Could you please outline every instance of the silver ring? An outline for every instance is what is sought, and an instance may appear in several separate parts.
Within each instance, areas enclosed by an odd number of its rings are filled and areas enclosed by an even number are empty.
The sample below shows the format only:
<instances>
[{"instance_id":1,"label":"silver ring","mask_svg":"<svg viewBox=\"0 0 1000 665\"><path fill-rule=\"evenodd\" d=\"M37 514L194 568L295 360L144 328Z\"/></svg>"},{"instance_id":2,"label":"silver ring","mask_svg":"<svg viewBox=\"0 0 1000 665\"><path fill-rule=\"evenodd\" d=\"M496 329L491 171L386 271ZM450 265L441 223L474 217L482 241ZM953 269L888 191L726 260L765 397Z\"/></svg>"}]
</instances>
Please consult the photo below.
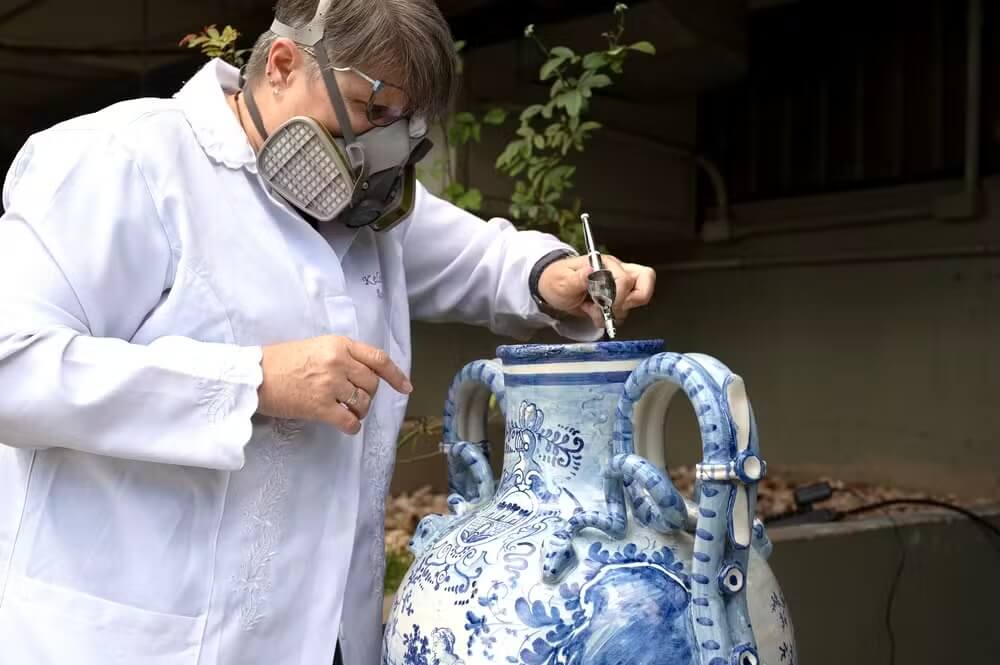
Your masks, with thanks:
<instances>
[{"instance_id":1,"label":"silver ring","mask_svg":"<svg viewBox=\"0 0 1000 665\"><path fill-rule=\"evenodd\" d=\"M346 404L351 407L357 406L359 400L360 390L358 387L355 387L353 392L349 399L347 400Z\"/></svg>"}]
</instances>

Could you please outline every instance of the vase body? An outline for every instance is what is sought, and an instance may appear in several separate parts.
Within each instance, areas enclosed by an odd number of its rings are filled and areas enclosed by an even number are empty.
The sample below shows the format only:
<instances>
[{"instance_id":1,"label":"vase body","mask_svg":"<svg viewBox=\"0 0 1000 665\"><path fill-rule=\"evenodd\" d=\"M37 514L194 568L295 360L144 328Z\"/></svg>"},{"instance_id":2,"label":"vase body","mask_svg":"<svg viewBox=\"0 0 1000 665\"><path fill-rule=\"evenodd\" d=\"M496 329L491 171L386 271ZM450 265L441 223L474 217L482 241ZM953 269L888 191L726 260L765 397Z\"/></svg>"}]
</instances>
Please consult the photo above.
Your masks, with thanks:
<instances>
[{"instance_id":1,"label":"vase body","mask_svg":"<svg viewBox=\"0 0 1000 665\"><path fill-rule=\"evenodd\" d=\"M766 468L759 454L753 417L741 380L719 362L705 356L664 353L660 340L576 345L500 347L498 360L473 362L457 376L447 399L443 448L448 456L451 515L424 518L411 544L416 559L399 587L386 628L382 665L464 665L523 662L532 665L792 665L796 659L792 627L782 593L765 560L771 548L760 522L754 520L756 485ZM704 450L695 497L680 497L665 472L663 430L668 405L675 395L687 395L698 417ZM506 428L502 475L495 481L487 457L485 418L491 393L504 413Z\"/></svg>"}]
</instances>

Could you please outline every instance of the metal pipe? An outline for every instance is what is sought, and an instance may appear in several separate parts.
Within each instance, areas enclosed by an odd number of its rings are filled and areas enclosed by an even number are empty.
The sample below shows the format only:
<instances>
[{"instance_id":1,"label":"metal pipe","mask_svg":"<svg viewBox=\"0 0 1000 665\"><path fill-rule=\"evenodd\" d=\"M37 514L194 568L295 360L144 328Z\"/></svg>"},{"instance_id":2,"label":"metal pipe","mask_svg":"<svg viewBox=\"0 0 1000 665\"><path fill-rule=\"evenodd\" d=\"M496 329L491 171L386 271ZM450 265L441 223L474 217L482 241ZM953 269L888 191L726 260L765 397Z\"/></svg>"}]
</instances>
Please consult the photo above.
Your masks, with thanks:
<instances>
[{"instance_id":1,"label":"metal pipe","mask_svg":"<svg viewBox=\"0 0 1000 665\"><path fill-rule=\"evenodd\" d=\"M713 272L827 266L912 262L968 258L982 259L996 257L1000 257L1000 243L936 249L890 250L878 252L792 257L738 257L725 259L677 262L662 264L654 268L660 273L673 273Z\"/></svg>"},{"instance_id":2,"label":"metal pipe","mask_svg":"<svg viewBox=\"0 0 1000 665\"><path fill-rule=\"evenodd\" d=\"M810 217L809 221L789 223L778 223L751 225L733 229L733 239L742 239L759 236L791 234L885 225L932 218L933 213L929 207L916 207L875 211L868 213L852 213L822 217Z\"/></svg>"},{"instance_id":3,"label":"metal pipe","mask_svg":"<svg viewBox=\"0 0 1000 665\"><path fill-rule=\"evenodd\" d=\"M984 21L982 0L969 0L968 11L968 62L966 136L966 166L965 170L966 182L966 195L976 196L979 188L980 158L981 87L982 64L983 26Z\"/></svg>"},{"instance_id":4,"label":"metal pipe","mask_svg":"<svg viewBox=\"0 0 1000 665\"><path fill-rule=\"evenodd\" d=\"M0 13L0 26L12 20L18 16L34 8L46 0L24 0L24 1Z\"/></svg>"},{"instance_id":5,"label":"metal pipe","mask_svg":"<svg viewBox=\"0 0 1000 665\"><path fill-rule=\"evenodd\" d=\"M0 53L8 52L22 55L65 56L123 57L130 58L143 55L160 56L169 56L179 59L186 57L186 52L176 46L170 47L127 47L76 45L65 46L53 43L46 44L40 43L21 43L0 39Z\"/></svg>"},{"instance_id":6,"label":"metal pipe","mask_svg":"<svg viewBox=\"0 0 1000 665\"><path fill-rule=\"evenodd\" d=\"M697 165L703 169L708 177L715 194L720 221L728 222L730 217L730 211L728 191L724 178L719 168L712 161L701 155L694 156Z\"/></svg>"}]
</instances>

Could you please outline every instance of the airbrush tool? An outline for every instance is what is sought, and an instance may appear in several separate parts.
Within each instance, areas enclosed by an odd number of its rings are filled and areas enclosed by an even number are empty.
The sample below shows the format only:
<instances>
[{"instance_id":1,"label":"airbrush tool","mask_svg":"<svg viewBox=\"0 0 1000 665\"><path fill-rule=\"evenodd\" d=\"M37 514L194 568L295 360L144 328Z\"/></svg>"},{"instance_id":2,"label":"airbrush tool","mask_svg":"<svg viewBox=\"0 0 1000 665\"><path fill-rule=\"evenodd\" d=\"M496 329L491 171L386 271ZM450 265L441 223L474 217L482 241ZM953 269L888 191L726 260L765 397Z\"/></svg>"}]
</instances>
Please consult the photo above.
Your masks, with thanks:
<instances>
[{"instance_id":1,"label":"airbrush tool","mask_svg":"<svg viewBox=\"0 0 1000 665\"><path fill-rule=\"evenodd\" d=\"M592 235L589 222L589 214L581 214L581 219L583 226L586 249L592 271L588 278L588 292L592 301L600 308L604 319L606 333L609 339L615 339L616 331L612 308L616 298L616 288L614 276L604 265L601 255L597 248Z\"/></svg>"}]
</instances>

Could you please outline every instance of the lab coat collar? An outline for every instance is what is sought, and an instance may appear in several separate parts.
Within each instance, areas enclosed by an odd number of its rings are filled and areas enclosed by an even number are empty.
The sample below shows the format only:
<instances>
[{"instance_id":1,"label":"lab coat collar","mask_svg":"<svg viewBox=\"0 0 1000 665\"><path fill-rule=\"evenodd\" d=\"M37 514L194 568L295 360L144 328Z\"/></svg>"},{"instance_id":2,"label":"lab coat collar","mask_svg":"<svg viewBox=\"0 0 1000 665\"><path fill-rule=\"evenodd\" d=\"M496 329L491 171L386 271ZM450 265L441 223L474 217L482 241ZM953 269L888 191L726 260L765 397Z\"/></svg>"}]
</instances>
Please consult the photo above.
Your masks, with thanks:
<instances>
[{"instance_id":1,"label":"lab coat collar","mask_svg":"<svg viewBox=\"0 0 1000 665\"><path fill-rule=\"evenodd\" d=\"M232 169L246 169L256 175L257 169L255 154L242 127L226 102L226 94L236 92L240 85L240 70L217 58L209 62L175 94L200 144L210 158Z\"/></svg>"}]
</instances>

